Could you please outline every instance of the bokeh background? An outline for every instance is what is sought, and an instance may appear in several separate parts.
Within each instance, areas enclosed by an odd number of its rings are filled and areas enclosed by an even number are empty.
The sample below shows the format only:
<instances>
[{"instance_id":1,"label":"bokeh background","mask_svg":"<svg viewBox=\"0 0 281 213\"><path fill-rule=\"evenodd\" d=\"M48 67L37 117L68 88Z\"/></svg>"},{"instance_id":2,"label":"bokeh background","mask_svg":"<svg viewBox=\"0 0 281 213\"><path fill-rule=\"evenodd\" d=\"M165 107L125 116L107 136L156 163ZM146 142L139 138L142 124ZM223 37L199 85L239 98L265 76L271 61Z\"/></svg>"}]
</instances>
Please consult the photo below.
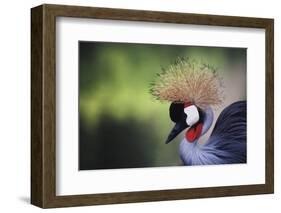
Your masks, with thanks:
<instances>
[{"instance_id":1,"label":"bokeh background","mask_svg":"<svg viewBox=\"0 0 281 213\"><path fill-rule=\"evenodd\" d=\"M150 85L157 73L161 72L161 67L166 67L178 57L188 57L204 61L217 68L219 73L223 78L225 96L224 103L215 109L215 119L225 106L233 102L246 99L246 49L240 48L202 47L170 45L142 44L99 42L91 42L79 41L79 170L151 167L170 166L182 165L178 153L178 145L183 136L179 135L173 142L166 145L165 141L173 125L168 113L169 103L161 103L153 99L149 91ZM201 140L206 141L212 129Z\"/></svg>"}]
</instances>

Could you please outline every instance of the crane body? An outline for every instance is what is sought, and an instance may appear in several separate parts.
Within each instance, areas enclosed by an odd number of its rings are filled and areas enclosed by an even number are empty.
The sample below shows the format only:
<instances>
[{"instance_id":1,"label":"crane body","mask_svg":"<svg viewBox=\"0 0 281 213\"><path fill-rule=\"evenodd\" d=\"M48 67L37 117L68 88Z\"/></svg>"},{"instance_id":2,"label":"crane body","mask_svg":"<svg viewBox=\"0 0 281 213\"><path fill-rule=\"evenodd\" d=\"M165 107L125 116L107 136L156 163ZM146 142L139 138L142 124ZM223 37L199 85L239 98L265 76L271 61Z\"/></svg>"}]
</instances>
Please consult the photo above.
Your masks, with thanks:
<instances>
[{"instance_id":1,"label":"crane body","mask_svg":"<svg viewBox=\"0 0 281 213\"><path fill-rule=\"evenodd\" d=\"M185 165L200 165L223 164L246 163L246 101L240 101L232 104L223 110L217 120L214 128L208 140L203 143L199 143L200 137L193 142L189 141L186 137L182 140L179 147L179 151L181 159ZM201 136L207 133L213 122L213 118L214 118L212 109L209 107L204 113L203 127L202 131Z\"/></svg>"}]
</instances>

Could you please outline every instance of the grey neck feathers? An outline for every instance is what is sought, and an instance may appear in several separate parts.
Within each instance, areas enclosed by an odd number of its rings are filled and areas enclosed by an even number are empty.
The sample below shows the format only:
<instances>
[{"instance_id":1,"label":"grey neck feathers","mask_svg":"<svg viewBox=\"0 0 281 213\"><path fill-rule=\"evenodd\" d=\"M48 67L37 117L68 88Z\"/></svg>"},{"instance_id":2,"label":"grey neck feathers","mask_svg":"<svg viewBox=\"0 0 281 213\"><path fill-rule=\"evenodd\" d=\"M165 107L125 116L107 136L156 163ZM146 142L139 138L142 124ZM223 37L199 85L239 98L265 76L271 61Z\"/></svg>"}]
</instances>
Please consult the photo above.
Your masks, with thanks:
<instances>
[{"instance_id":1,"label":"grey neck feathers","mask_svg":"<svg viewBox=\"0 0 281 213\"><path fill-rule=\"evenodd\" d=\"M213 122L214 116L213 109L212 111L211 107L208 107L204 112L203 126L201 135L203 135L208 131L211 126Z\"/></svg>"}]
</instances>

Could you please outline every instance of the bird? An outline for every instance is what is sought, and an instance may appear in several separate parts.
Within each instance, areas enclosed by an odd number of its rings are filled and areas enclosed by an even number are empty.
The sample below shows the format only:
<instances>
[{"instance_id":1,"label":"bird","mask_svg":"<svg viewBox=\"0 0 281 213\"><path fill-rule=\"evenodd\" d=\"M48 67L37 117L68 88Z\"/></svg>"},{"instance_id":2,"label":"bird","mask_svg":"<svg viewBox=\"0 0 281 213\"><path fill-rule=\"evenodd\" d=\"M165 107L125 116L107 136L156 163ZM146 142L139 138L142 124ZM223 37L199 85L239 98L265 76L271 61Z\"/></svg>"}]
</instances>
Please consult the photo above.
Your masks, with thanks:
<instances>
[{"instance_id":1,"label":"bird","mask_svg":"<svg viewBox=\"0 0 281 213\"><path fill-rule=\"evenodd\" d=\"M166 69L162 69L162 73L158 74L156 80L151 84L150 93L158 100L171 102L169 109L169 114L170 118L175 124L164 143L168 144L182 132L186 129L185 134L179 145L179 155L184 165L210 165L246 163L247 159L246 141L247 135L247 104L246 100L238 100L230 104L225 108L221 112L208 139L204 143L200 142L202 136L209 131L214 121L214 112L213 107L222 104L224 98L223 93L222 79L218 74L217 69L207 63L193 59L180 57Z\"/></svg>"}]
</instances>

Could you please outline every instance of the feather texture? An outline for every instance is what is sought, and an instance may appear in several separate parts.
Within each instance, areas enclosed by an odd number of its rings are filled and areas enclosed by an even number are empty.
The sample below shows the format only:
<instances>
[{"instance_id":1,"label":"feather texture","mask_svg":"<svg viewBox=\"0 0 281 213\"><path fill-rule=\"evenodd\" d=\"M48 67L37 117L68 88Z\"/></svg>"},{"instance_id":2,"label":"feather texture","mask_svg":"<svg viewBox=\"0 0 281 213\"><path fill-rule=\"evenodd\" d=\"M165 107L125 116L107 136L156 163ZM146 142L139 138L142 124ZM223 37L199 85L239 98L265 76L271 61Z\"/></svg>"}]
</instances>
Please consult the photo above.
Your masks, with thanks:
<instances>
[{"instance_id":1,"label":"feather texture","mask_svg":"<svg viewBox=\"0 0 281 213\"><path fill-rule=\"evenodd\" d=\"M246 114L247 108L246 101L239 101L230 105L223 110L217 120L215 126L211 135L207 142L203 144L199 144L198 141L190 143L185 139L181 142L180 147L180 154L181 158L185 165L200 165L223 164L246 163ZM210 123L210 112L206 111L206 115L204 119L204 123Z\"/></svg>"},{"instance_id":2,"label":"feather texture","mask_svg":"<svg viewBox=\"0 0 281 213\"><path fill-rule=\"evenodd\" d=\"M217 70L210 65L196 60L192 60L188 58L178 58L176 62L171 65L166 69L163 69L162 73L158 74L154 82L152 83L150 92L156 99L161 101L178 102L191 102L197 106L203 109L208 106L221 104L223 99L222 88L222 83L221 79L218 75Z\"/></svg>"}]
</instances>

